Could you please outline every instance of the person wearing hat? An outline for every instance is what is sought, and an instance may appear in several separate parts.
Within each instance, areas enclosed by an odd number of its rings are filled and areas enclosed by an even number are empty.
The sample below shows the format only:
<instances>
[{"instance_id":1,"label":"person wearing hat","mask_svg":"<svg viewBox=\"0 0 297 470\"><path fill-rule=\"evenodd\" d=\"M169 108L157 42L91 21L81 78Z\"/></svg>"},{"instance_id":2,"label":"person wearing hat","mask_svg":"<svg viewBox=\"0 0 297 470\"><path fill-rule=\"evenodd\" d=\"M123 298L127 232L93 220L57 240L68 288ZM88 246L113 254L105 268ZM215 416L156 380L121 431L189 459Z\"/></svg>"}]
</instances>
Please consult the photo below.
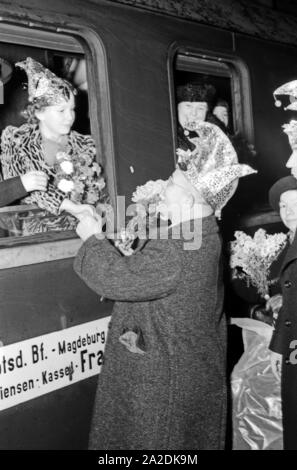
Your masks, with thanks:
<instances>
[{"instance_id":1,"label":"person wearing hat","mask_svg":"<svg viewBox=\"0 0 297 470\"><path fill-rule=\"evenodd\" d=\"M75 115L75 91L71 84L57 76L32 58L28 57L27 59L15 65L26 71L28 79L28 99L29 103L24 113L27 123L17 128L13 126L6 127L2 134L1 141L1 160L4 179L22 175L29 171L44 172L47 178L47 191L36 190L25 196L22 202L30 204L35 203L42 209L47 210L46 215L36 219L31 223L31 218L24 222L26 229L26 234L51 230L68 230L75 227L75 219L68 214L59 214L70 206L73 211L90 210L83 207L85 202L89 202L88 197L84 192L77 206L71 201L72 191L64 192L57 187L56 180L57 155L63 153L72 161L79 161L82 154L89 165L97 165L95 144L91 136L83 135L71 130ZM93 200L98 202L101 198L106 199L106 194L102 191L105 185L104 180L100 174L94 181Z\"/></svg>"},{"instance_id":2,"label":"person wearing hat","mask_svg":"<svg viewBox=\"0 0 297 470\"><path fill-rule=\"evenodd\" d=\"M297 373L296 362L297 317L296 313L297 309L297 238L296 234L297 222L297 181L292 175L279 179L272 187L269 193L269 200L272 207L275 211L279 213L284 224L289 230L288 235L289 245L280 270L280 280L282 295L279 300L279 305L280 311L277 319L270 346L272 352L271 359L272 370L278 379L281 380L281 386L283 421L284 445L285 450L297 450Z\"/></svg>"},{"instance_id":3,"label":"person wearing hat","mask_svg":"<svg viewBox=\"0 0 297 470\"><path fill-rule=\"evenodd\" d=\"M224 449L226 416L225 337L223 309L223 291L221 257L221 238L214 213L225 205L233 194L239 177L254 172L251 168L237 164L234 150L227 139L222 141L220 132L213 134L214 126L201 122L198 129L213 160L202 165L195 157L180 158L178 165L159 195L158 209L163 219L170 219L169 227L156 236L142 241L132 256L123 256L102 233L101 224L89 215L82 217L76 231L84 242L74 262L74 269L89 287L100 295L115 301L105 351L105 361L99 377L90 436L90 448L103 450L114 449L136 450L144 449L151 450Z\"/></svg>"},{"instance_id":4,"label":"person wearing hat","mask_svg":"<svg viewBox=\"0 0 297 470\"><path fill-rule=\"evenodd\" d=\"M229 127L229 119L230 109L229 105L226 101L222 99L218 99L215 104L213 108L211 113L209 113L207 117L207 121L216 125L230 138L231 137Z\"/></svg>"},{"instance_id":5,"label":"person wearing hat","mask_svg":"<svg viewBox=\"0 0 297 470\"><path fill-rule=\"evenodd\" d=\"M223 124L226 131L226 133L229 126L229 119L230 107L227 101L226 101L222 99L218 99L214 107L212 112L214 116L216 116L219 121Z\"/></svg>"},{"instance_id":6,"label":"person wearing hat","mask_svg":"<svg viewBox=\"0 0 297 470\"><path fill-rule=\"evenodd\" d=\"M197 123L205 121L211 103L214 98L216 92L214 87L210 84L198 83L186 83L188 84L178 86L176 94L177 96L177 105L178 125L177 132L178 148L179 148L185 151L189 150L191 151L195 150L197 143L196 144L197 133L195 128Z\"/></svg>"}]
</instances>

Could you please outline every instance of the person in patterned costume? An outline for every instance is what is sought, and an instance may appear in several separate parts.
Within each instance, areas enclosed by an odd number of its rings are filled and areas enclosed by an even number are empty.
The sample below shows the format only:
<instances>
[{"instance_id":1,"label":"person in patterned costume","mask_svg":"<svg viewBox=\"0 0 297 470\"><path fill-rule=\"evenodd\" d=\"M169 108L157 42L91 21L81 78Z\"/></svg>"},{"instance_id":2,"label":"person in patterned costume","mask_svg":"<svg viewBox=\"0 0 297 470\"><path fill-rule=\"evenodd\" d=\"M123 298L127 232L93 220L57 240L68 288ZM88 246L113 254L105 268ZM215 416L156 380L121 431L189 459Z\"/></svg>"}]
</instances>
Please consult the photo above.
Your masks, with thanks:
<instances>
[{"instance_id":1,"label":"person in patterned costume","mask_svg":"<svg viewBox=\"0 0 297 470\"><path fill-rule=\"evenodd\" d=\"M3 131L1 141L1 159L4 179L15 177L35 170L44 172L48 178L47 192L34 191L23 199L23 203L34 204L44 210L41 216L28 220L24 228L25 234L55 230L69 230L74 228L76 224L75 219L65 212L61 215L61 212L68 209L71 198L71 192L66 193L59 190L56 183L57 153L62 152L68 155L70 159L77 160L82 155L89 160L90 164L96 164L96 150L93 138L89 135L84 135L71 130L75 116L75 91L71 84L58 77L32 58L28 57L27 59L15 65L24 69L28 77L28 99L29 103L24 113L27 122L19 127L9 126ZM90 202L83 194L81 200L77 204L76 211L85 210L90 211L91 207L84 204ZM103 178L99 176L97 187L98 201L106 196L102 191L105 185Z\"/></svg>"}]
</instances>

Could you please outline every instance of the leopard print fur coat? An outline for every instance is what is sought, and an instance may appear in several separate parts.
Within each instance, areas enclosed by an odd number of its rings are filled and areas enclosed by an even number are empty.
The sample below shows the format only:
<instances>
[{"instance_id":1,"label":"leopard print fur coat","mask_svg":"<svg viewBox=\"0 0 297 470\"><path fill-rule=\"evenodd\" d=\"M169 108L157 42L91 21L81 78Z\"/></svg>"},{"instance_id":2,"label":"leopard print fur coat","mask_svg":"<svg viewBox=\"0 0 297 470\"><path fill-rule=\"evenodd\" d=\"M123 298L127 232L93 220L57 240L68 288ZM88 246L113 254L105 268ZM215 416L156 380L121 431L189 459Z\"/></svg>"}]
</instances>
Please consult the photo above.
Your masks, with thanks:
<instances>
[{"instance_id":1,"label":"leopard print fur coat","mask_svg":"<svg viewBox=\"0 0 297 470\"><path fill-rule=\"evenodd\" d=\"M29 171L37 170L44 171L48 177L48 187L46 192L38 191L33 191L21 201L27 204L35 204L43 210L39 215L25 217L22 223L22 235L28 235L40 232L67 230L73 230L76 225L76 220L71 216L67 214L59 215L59 208L66 194L60 191L55 184L55 168L46 164L42 143L42 137L38 125L25 124L19 127L9 126L3 131L1 139L1 158L3 177L6 179L27 173ZM96 157L96 151L94 142L91 136L87 136L71 131L68 137L67 147L65 150L69 155L78 156L83 153L89 155L94 161Z\"/></svg>"},{"instance_id":2,"label":"leopard print fur coat","mask_svg":"<svg viewBox=\"0 0 297 470\"><path fill-rule=\"evenodd\" d=\"M44 171L48 177L48 188L46 192L38 191L31 192L22 202L30 204L35 203L41 208L46 210L52 214L58 215L59 208L62 202L65 197L65 193L61 192L56 186L54 182L55 176L55 169L46 163L42 146L42 137L38 125L25 124L19 127L9 126L3 131L1 139L1 161L4 180L5 179L24 174L30 171L37 170ZM66 151L69 155L78 155L82 153L88 154L94 161L96 157L96 150L94 142L91 136L87 136L71 131L68 137L68 141Z\"/></svg>"}]
</instances>

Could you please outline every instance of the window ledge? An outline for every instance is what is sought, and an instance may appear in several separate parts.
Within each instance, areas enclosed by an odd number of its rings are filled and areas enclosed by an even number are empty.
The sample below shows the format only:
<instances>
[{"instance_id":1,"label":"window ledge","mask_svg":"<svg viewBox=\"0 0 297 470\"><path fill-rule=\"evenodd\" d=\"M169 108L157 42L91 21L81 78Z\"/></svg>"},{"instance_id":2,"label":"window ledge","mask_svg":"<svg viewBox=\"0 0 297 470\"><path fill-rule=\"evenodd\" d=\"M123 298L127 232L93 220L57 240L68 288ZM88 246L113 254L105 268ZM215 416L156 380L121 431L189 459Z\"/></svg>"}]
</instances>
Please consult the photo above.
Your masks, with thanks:
<instances>
[{"instance_id":1,"label":"window ledge","mask_svg":"<svg viewBox=\"0 0 297 470\"><path fill-rule=\"evenodd\" d=\"M82 241L78 238L73 239L69 239L52 242L46 242L41 244L37 244L17 246L10 247L1 249L0 264L0 269L14 268L19 266L35 264L74 257L82 244Z\"/></svg>"}]
</instances>

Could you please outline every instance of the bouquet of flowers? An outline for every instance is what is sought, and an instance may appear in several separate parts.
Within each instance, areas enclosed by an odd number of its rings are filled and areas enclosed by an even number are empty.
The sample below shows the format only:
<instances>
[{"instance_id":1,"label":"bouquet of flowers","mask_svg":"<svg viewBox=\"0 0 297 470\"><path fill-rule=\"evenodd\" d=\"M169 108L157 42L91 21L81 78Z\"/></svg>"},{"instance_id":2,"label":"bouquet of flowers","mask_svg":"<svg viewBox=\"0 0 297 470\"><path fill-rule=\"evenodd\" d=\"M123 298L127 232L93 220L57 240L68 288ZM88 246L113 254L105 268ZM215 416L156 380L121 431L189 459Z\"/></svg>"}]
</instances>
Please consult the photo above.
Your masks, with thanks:
<instances>
[{"instance_id":1,"label":"bouquet of flowers","mask_svg":"<svg viewBox=\"0 0 297 470\"><path fill-rule=\"evenodd\" d=\"M167 181L159 179L160 180L153 181L151 180L141 186L137 187L132 196L132 201L138 204L143 206L147 214L152 214L156 212L157 205L160 201L160 196L162 192L163 192L167 185Z\"/></svg>"},{"instance_id":2,"label":"bouquet of flowers","mask_svg":"<svg viewBox=\"0 0 297 470\"><path fill-rule=\"evenodd\" d=\"M126 228L122 229L118 236L115 244L122 253L127 256L133 254L132 246L139 233L146 234L148 224L153 223L151 222L157 218L157 207L160 200L160 196L168 182L160 179L155 181L151 180L141 186L137 187L132 196L132 201L136 203L135 214L128 223Z\"/></svg>"},{"instance_id":3,"label":"bouquet of flowers","mask_svg":"<svg viewBox=\"0 0 297 470\"><path fill-rule=\"evenodd\" d=\"M242 231L235 231L235 240L231 242L231 252L230 265L233 271L233 277L246 280L248 286L252 285L257 288L258 293L267 300L269 297L269 287L272 281L269 281L270 267L272 263L280 254L286 243L287 235L283 233L279 233L272 235L268 235L264 229L258 229L253 238Z\"/></svg>"},{"instance_id":4,"label":"bouquet of flowers","mask_svg":"<svg viewBox=\"0 0 297 470\"><path fill-rule=\"evenodd\" d=\"M90 155L81 152L77 158L75 155L71 156L65 152L58 152L56 158L57 158L56 169L56 182L58 189L67 194L67 197L72 201L77 203L96 204L100 198L101 192L105 186L105 181L101 173L101 166L96 162L94 162Z\"/></svg>"}]
</instances>

